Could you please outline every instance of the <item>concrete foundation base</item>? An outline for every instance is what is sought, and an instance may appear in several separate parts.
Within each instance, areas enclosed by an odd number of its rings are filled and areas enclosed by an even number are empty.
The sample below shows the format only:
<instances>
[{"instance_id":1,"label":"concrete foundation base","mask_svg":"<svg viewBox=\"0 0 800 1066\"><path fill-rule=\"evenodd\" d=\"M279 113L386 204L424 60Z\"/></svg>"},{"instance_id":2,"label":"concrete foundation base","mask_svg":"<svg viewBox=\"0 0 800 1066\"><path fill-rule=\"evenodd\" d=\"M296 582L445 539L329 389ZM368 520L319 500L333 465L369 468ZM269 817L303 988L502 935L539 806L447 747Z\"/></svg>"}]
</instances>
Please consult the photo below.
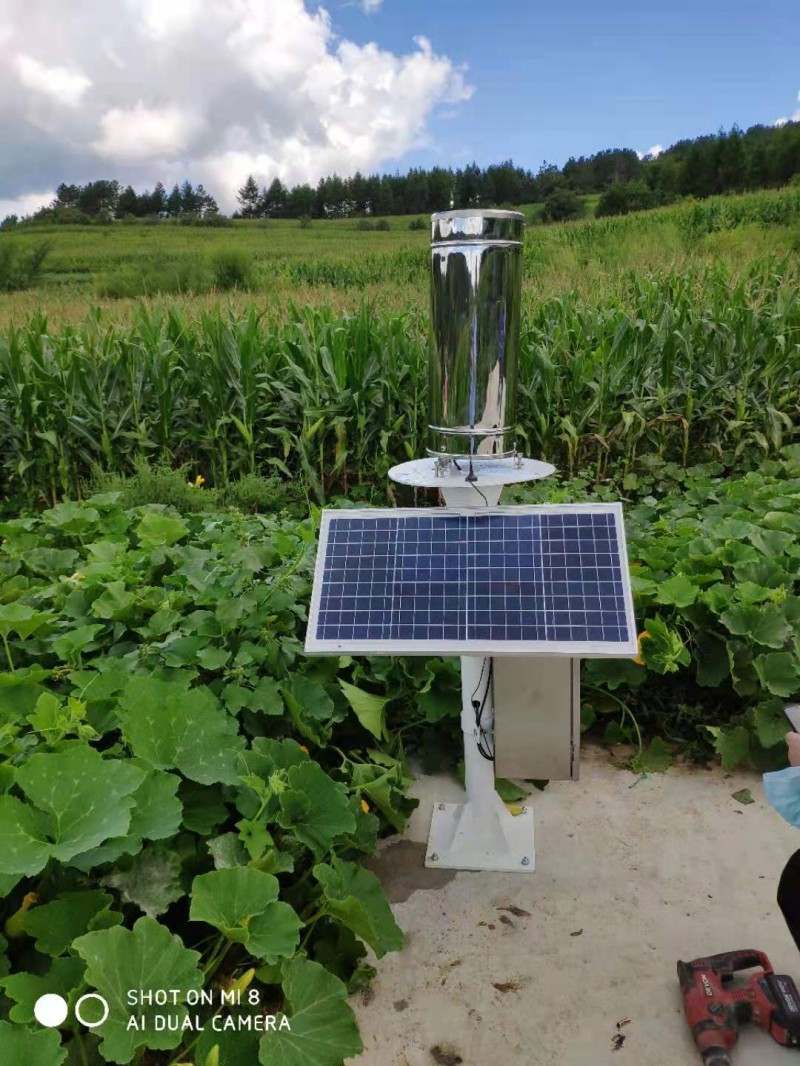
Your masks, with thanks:
<instances>
[{"instance_id":1,"label":"concrete foundation base","mask_svg":"<svg viewBox=\"0 0 800 1066\"><path fill-rule=\"evenodd\" d=\"M738 948L765 950L778 971L792 974L800 984L800 959L775 900L780 871L800 838L765 802L759 776L751 773L679 768L643 779L616 768L606 751L584 749L580 782L555 782L530 798L536 823L537 870L532 876L488 872L470 873L423 867L433 801L464 802L459 784L443 776L418 778L414 791L421 801L405 837L385 841L374 868L383 880L406 938L405 950L382 958L371 992L353 999L366 1049L358 1066L622 1066L698 1066L700 1061L685 1023L675 970L676 961ZM746 1030L733 1055L734 1066L789 1066L800 1061L799 1053L777 1047L764 1032ZM742 806L731 793L749 786L756 803Z\"/></svg>"}]
</instances>

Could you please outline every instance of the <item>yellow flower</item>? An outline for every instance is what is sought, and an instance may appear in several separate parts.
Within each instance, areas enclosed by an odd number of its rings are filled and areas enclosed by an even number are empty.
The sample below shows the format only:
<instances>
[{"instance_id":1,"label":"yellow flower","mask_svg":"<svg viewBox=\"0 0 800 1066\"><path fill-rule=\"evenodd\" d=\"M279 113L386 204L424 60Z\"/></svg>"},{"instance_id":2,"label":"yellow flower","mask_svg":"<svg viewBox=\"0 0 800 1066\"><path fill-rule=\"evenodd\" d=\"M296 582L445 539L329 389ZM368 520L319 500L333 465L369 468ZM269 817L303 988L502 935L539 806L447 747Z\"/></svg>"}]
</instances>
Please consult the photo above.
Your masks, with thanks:
<instances>
[{"instance_id":1,"label":"yellow flower","mask_svg":"<svg viewBox=\"0 0 800 1066\"><path fill-rule=\"evenodd\" d=\"M649 632L645 630L640 633L637 638L638 650L638 655L632 660L639 665L644 665L644 661L642 655L642 642L646 639L650 638Z\"/></svg>"},{"instance_id":2,"label":"yellow flower","mask_svg":"<svg viewBox=\"0 0 800 1066\"><path fill-rule=\"evenodd\" d=\"M365 814L369 812L370 808L368 803L363 799L361 801L361 807Z\"/></svg>"},{"instance_id":3,"label":"yellow flower","mask_svg":"<svg viewBox=\"0 0 800 1066\"><path fill-rule=\"evenodd\" d=\"M301 751L302 751L307 754L309 754L309 751L307 747L303 745L299 745Z\"/></svg>"},{"instance_id":4,"label":"yellow flower","mask_svg":"<svg viewBox=\"0 0 800 1066\"><path fill-rule=\"evenodd\" d=\"M197 475L194 483L196 488L202 487L203 484L205 484L205 478L201 475Z\"/></svg>"}]
</instances>

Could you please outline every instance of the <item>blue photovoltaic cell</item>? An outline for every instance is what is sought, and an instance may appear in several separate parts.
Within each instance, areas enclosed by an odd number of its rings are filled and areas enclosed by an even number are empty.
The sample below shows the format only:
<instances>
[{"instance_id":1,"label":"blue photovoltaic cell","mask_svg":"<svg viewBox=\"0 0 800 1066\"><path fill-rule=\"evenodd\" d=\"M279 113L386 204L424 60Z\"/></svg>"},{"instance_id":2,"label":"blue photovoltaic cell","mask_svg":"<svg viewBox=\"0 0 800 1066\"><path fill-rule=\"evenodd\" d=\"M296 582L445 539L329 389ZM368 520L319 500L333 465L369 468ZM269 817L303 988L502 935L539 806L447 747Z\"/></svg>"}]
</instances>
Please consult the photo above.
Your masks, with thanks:
<instances>
[{"instance_id":1,"label":"blue photovoltaic cell","mask_svg":"<svg viewBox=\"0 0 800 1066\"><path fill-rule=\"evenodd\" d=\"M320 641L507 641L624 643L633 639L627 625L621 560L614 512L550 513L399 515L395 517L333 516L330 520L315 637Z\"/></svg>"}]
</instances>

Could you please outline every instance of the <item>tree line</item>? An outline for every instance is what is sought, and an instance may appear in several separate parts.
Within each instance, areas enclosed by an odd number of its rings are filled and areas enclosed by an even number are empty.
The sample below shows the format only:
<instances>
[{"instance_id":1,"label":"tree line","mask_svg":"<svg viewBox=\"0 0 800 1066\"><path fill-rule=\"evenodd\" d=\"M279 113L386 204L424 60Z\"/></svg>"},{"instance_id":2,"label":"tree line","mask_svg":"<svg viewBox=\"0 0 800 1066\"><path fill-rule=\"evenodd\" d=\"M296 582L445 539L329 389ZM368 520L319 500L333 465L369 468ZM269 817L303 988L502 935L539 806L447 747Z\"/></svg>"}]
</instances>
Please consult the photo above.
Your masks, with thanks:
<instances>
[{"instance_id":1,"label":"tree line","mask_svg":"<svg viewBox=\"0 0 800 1066\"><path fill-rule=\"evenodd\" d=\"M631 149L611 148L589 156L571 157L561 168L545 162L536 173L507 161L481 168L475 162L462 168L413 168L405 174L326 176L316 184L286 185L277 177L262 188L251 174L237 191L238 208L233 218L339 218L393 215L422 215L452 207L500 207L531 203L543 203L542 218L556 220L579 216L586 209L581 196L599 194L597 215L610 215L664 205L686 196L700 197L783 185L800 174L800 122L788 122L780 126L753 126L744 132L737 128L678 142L656 156L641 156ZM141 193L114 180L99 180L82 185L61 183L51 204L30 216L32 222L72 222L165 216L223 224L216 201L201 185L193 186L188 180L168 192L161 182ZM13 215L5 223L16 223Z\"/></svg>"},{"instance_id":2,"label":"tree line","mask_svg":"<svg viewBox=\"0 0 800 1066\"><path fill-rule=\"evenodd\" d=\"M179 217L192 216L202 218L219 213L216 200L199 184L195 187L187 180L180 186L176 183L169 194L161 181L152 189L138 194L131 185L124 187L116 180L101 179L83 185L62 183L57 187L55 197L49 205L38 210L29 219L33 222L50 222L110 221L116 218L162 216Z\"/></svg>"},{"instance_id":3,"label":"tree line","mask_svg":"<svg viewBox=\"0 0 800 1066\"><path fill-rule=\"evenodd\" d=\"M561 168L545 162L535 174L508 161L483 168L474 163L462 168L413 168L406 174L341 177L335 174L321 179L315 188L307 184L288 187L278 177L262 189L251 174L237 192L238 210L233 217L252 218L339 218L370 215L424 214L453 207L498 207L543 202L545 218L573 217L583 209L579 196L600 193L597 214L615 214L663 205L685 196L704 198L711 195L780 186L800 173L800 123L790 122L780 126L753 126L744 133L737 127L711 135L680 141L659 154L642 157L632 149L608 149L589 156L571 157Z\"/></svg>"}]
</instances>

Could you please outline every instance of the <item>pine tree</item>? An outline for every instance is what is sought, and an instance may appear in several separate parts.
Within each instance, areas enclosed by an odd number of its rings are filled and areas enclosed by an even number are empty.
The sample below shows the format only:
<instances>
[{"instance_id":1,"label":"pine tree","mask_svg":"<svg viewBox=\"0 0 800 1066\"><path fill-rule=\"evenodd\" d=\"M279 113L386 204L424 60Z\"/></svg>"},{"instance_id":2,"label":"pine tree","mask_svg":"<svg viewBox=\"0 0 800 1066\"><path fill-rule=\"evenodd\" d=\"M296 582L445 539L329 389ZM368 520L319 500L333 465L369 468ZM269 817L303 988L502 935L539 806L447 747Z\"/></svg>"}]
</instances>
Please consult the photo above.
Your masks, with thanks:
<instances>
[{"instance_id":1,"label":"pine tree","mask_svg":"<svg viewBox=\"0 0 800 1066\"><path fill-rule=\"evenodd\" d=\"M249 175L243 185L237 192L237 200L240 205L240 216L243 218L253 218L258 217L259 212L261 195L257 184L253 176Z\"/></svg>"}]
</instances>

